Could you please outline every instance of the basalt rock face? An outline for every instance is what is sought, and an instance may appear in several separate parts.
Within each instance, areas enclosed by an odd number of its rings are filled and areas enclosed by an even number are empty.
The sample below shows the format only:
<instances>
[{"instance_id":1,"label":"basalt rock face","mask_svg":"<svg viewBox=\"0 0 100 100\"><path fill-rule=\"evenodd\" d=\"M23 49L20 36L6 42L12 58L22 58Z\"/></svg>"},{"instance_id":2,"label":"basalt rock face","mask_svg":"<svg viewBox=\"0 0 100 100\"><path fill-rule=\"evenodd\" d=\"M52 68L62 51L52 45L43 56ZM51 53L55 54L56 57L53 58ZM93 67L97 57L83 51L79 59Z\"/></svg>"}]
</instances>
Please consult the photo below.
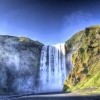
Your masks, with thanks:
<instances>
[{"instance_id":1,"label":"basalt rock face","mask_svg":"<svg viewBox=\"0 0 100 100\"><path fill-rule=\"evenodd\" d=\"M79 93L83 91L84 92L88 92L92 93L90 92L96 93L96 92L100 93L100 26L91 26L93 27L89 27L85 28L85 30L79 32L73 36L70 40L66 41L66 45L67 51L65 52L68 52L72 50L73 48L74 50L73 54L71 58L73 66L71 73L70 73L68 78L66 80L64 86L64 91L78 91Z\"/></svg>"},{"instance_id":2,"label":"basalt rock face","mask_svg":"<svg viewBox=\"0 0 100 100\"><path fill-rule=\"evenodd\" d=\"M10 94L15 93L13 94L20 93L32 93L36 91L38 86L38 82L39 72L40 61L41 51L43 44L37 41L34 41L30 39L23 37L5 36L0 36L0 94Z\"/></svg>"}]
</instances>

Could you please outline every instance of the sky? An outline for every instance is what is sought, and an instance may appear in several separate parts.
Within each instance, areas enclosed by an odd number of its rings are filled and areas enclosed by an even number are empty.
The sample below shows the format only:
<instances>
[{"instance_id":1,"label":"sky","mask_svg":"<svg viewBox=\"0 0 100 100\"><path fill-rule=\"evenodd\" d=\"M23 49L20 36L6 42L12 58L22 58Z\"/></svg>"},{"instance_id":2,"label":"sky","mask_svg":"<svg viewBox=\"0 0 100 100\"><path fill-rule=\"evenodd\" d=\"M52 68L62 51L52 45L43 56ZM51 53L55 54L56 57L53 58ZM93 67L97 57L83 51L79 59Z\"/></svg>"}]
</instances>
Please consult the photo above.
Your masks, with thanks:
<instances>
[{"instance_id":1,"label":"sky","mask_svg":"<svg viewBox=\"0 0 100 100\"><path fill-rule=\"evenodd\" d=\"M50 45L64 42L70 38L77 32L82 30L86 27L100 24L100 0L0 0L0 35L7 35L18 36L22 36L30 38L34 40L37 40L47 45Z\"/></svg>"}]
</instances>

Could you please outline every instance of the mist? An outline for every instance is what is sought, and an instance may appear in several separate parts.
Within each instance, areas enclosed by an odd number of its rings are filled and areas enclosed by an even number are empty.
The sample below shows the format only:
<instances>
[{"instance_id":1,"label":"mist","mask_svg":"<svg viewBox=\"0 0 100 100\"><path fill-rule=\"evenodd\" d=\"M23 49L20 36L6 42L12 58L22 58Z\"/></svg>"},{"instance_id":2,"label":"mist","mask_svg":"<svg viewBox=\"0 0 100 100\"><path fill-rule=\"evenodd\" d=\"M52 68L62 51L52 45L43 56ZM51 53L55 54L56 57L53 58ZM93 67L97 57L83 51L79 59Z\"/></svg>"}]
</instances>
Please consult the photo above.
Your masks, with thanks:
<instances>
[{"instance_id":1,"label":"mist","mask_svg":"<svg viewBox=\"0 0 100 100\"><path fill-rule=\"evenodd\" d=\"M39 49L35 47L30 46L29 47L27 41L26 43L22 42L20 42L20 39L16 37L6 36L0 36L0 67L0 90L5 93L33 93L37 91L37 87L36 83L38 79L37 77L36 79L38 73L37 72L39 68L36 66L40 66L38 65L39 55ZM30 45L31 44L30 42L29 46Z\"/></svg>"}]
</instances>

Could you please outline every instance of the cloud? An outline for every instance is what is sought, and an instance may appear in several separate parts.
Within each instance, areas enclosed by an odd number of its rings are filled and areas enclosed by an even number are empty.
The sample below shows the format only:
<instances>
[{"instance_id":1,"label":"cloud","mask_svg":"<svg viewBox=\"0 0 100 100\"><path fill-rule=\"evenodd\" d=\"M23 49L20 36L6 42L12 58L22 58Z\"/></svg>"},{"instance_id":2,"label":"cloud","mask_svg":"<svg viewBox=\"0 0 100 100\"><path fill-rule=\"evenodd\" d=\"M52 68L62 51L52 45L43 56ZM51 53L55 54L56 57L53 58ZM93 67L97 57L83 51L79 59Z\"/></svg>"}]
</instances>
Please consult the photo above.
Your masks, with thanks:
<instances>
[{"instance_id":1,"label":"cloud","mask_svg":"<svg viewBox=\"0 0 100 100\"><path fill-rule=\"evenodd\" d=\"M64 38L69 38L74 34L77 32L82 30L86 27L94 25L100 24L100 20L94 15L92 13L80 11L76 11L78 12L74 12L70 14L65 16L63 22L64 20L63 30L62 31L66 37Z\"/></svg>"}]
</instances>

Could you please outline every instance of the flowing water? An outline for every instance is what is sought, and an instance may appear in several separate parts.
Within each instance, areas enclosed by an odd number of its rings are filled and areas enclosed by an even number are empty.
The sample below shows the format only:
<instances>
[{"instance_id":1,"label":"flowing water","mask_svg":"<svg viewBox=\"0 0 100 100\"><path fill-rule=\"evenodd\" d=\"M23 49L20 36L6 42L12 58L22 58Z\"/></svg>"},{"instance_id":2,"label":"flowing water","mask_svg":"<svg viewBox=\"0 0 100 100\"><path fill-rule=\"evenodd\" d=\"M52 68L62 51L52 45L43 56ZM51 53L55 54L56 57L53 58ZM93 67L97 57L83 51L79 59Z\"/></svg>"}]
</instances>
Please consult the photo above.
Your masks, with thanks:
<instances>
[{"instance_id":1,"label":"flowing water","mask_svg":"<svg viewBox=\"0 0 100 100\"><path fill-rule=\"evenodd\" d=\"M53 45L43 46L41 52L38 50L38 53L37 50L33 47L31 47L27 49L23 50L20 45L10 39L8 39L2 43L3 39L0 44L1 49L0 50L0 93L2 90L2 93L25 94L37 93L56 92L61 92L63 88L64 81L65 81L70 71L72 66L71 62L71 58L72 52L69 52L67 55L65 52L65 45L64 43ZM40 62L40 66L38 66L38 63ZM40 58L40 54L41 54L41 58ZM39 58L40 60L39 62Z\"/></svg>"},{"instance_id":2,"label":"flowing water","mask_svg":"<svg viewBox=\"0 0 100 100\"><path fill-rule=\"evenodd\" d=\"M49 45L47 46L43 46L42 49L41 53L40 68L40 92L51 92L62 91L63 87L64 80L66 79L66 74L67 76L66 70L66 66L65 51L65 44L61 43L63 44L59 44L50 46Z\"/></svg>"}]
</instances>

